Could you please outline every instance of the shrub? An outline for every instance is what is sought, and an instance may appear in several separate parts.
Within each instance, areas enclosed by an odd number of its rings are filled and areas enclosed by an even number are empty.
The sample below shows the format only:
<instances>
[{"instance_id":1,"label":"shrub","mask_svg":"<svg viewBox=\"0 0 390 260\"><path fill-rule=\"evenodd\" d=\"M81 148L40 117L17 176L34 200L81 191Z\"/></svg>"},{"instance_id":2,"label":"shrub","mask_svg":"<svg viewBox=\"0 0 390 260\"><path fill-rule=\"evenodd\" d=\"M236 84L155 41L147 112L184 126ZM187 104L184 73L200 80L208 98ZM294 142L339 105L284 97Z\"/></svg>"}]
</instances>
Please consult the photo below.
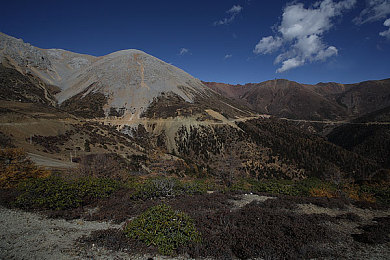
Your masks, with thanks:
<instances>
[{"instance_id":1,"label":"shrub","mask_svg":"<svg viewBox=\"0 0 390 260\"><path fill-rule=\"evenodd\" d=\"M241 178L234 182L228 190L235 191L249 192L254 191L253 186L253 182L251 182L251 180Z\"/></svg>"},{"instance_id":2,"label":"shrub","mask_svg":"<svg viewBox=\"0 0 390 260\"><path fill-rule=\"evenodd\" d=\"M134 186L136 190L135 194L132 196L135 198L148 199L164 197L172 197L185 194L201 194L206 192L207 188L206 184L199 181L194 181L184 182L174 178L156 177L158 178L152 178L147 180L143 183L139 183Z\"/></svg>"},{"instance_id":3,"label":"shrub","mask_svg":"<svg viewBox=\"0 0 390 260\"><path fill-rule=\"evenodd\" d=\"M31 178L37 178L46 177L50 175L50 171L37 167L27 156L24 150L19 148L6 148L0 150L0 188L10 188L15 187L21 182Z\"/></svg>"},{"instance_id":4,"label":"shrub","mask_svg":"<svg viewBox=\"0 0 390 260\"><path fill-rule=\"evenodd\" d=\"M144 242L148 246L152 245L157 247L160 253L166 255L173 255L175 250L180 246L183 246L192 242L198 243L202 240L199 233L195 227L193 221L189 216L182 212L172 210L171 207L164 204L161 204L149 209L128 224L125 229L125 232L128 237Z\"/></svg>"},{"instance_id":5,"label":"shrub","mask_svg":"<svg viewBox=\"0 0 390 260\"><path fill-rule=\"evenodd\" d=\"M375 203L378 197L378 199L381 203L388 204L390 200L389 201L390 195L390 188L386 185L360 185L362 186L355 184L345 184L343 188L343 192L347 195L347 197L356 201ZM387 197L386 195L387 192Z\"/></svg>"},{"instance_id":6,"label":"shrub","mask_svg":"<svg viewBox=\"0 0 390 260\"><path fill-rule=\"evenodd\" d=\"M380 203L389 205L390 203L390 184L388 183L383 183L383 184L363 185L361 187L361 191L366 194L370 194Z\"/></svg>"},{"instance_id":7,"label":"shrub","mask_svg":"<svg viewBox=\"0 0 390 260\"><path fill-rule=\"evenodd\" d=\"M267 180L265 181L255 181L251 183L253 191L261 192L265 192L273 194L294 195L299 195L299 190L297 190L292 181L280 180Z\"/></svg>"},{"instance_id":8,"label":"shrub","mask_svg":"<svg viewBox=\"0 0 390 260\"><path fill-rule=\"evenodd\" d=\"M297 181L287 180L263 180L245 179L241 179L234 183L229 190L237 191L254 192L264 192L274 194L279 194L293 196L303 196L326 197L336 197L336 186L328 182L315 178L309 178L302 180Z\"/></svg>"},{"instance_id":9,"label":"shrub","mask_svg":"<svg viewBox=\"0 0 390 260\"><path fill-rule=\"evenodd\" d=\"M335 184L315 178L309 178L298 182L295 187L299 190L299 194L303 196L319 197L323 197L332 198L337 196L337 187Z\"/></svg>"},{"instance_id":10,"label":"shrub","mask_svg":"<svg viewBox=\"0 0 390 260\"><path fill-rule=\"evenodd\" d=\"M118 188L117 182L109 179L95 179L89 178L72 181L67 181L57 177L48 177L50 178L32 179L20 184L18 188L21 193L16 199L15 205L22 208L32 209L31 208L60 210L65 209L74 208L85 204L92 199L102 198L107 197Z\"/></svg>"},{"instance_id":11,"label":"shrub","mask_svg":"<svg viewBox=\"0 0 390 260\"><path fill-rule=\"evenodd\" d=\"M312 188L309 192L311 197L324 197L331 198L335 197L335 195L333 191L325 187L320 187L316 188Z\"/></svg>"},{"instance_id":12,"label":"shrub","mask_svg":"<svg viewBox=\"0 0 390 260\"><path fill-rule=\"evenodd\" d=\"M7 135L0 131L0 148L4 149L5 148L14 148L13 142L11 138Z\"/></svg>"}]
</instances>

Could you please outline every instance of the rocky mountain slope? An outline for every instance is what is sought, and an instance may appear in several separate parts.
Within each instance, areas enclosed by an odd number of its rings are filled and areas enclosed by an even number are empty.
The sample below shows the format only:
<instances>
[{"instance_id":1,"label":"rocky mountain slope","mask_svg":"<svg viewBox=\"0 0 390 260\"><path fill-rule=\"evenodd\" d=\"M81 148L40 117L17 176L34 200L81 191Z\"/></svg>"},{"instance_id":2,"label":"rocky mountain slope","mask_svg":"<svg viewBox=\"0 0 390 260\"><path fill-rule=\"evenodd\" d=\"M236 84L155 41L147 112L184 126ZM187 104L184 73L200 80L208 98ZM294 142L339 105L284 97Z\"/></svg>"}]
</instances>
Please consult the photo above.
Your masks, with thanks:
<instances>
[{"instance_id":1,"label":"rocky mountain slope","mask_svg":"<svg viewBox=\"0 0 390 260\"><path fill-rule=\"evenodd\" d=\"M233 99L251 108L259 113L271 114L278 117L284 117L296 119L309 119L313 120L334 119L351 119L386 107L390 105L390 79L363 82L354 84L320 83L313 85L302 84L295 82L282 79L277 79L260 83L240 85L233 85L211 82L204 82L209 87L222 95Z\"/></svg>"},{"instance_id":2,"label":"rocky mountain slope","mask_svg":"<svg viewBox=\"0 0 390 260\"><path fill-rule=\"evenodd\" d=\"M32 74L48 84L57 86L62 90L55 95L59 104L69 111L80 110L82 116L86 114L91 115L90 111L97 111L91 117L105 117L113 114L121 116L128 121L134 118L139 118L152 102L162 95L167 94L175 96L187 103L199 102L207 104L209 108L229 105L234 108L229 100L221 103L219 95L202 84L200 80L194 78L186 72L141 51L129 49L116 52L100 57L89 56L58 49L42 49L35 47L20 40L0 33L0 59L2 63L6 63L23 74ZM201 102L206 99L213 99L214 102ZM81 110L77 104L83 104ZM242 112L237 108L235 112ZM82 113L85 109L88 113ZM91 100L95 104L90 104Z\"/></svg>"}]
</instances>

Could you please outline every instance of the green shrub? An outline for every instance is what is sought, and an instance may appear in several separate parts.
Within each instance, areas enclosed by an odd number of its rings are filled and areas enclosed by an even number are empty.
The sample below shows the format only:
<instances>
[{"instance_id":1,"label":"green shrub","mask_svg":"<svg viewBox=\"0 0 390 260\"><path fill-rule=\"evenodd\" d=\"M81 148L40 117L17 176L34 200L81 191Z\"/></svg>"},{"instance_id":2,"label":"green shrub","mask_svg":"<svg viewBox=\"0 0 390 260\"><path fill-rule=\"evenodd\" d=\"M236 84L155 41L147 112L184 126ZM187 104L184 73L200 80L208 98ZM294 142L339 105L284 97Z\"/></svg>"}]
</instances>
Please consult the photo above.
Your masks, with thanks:
<instances>
[{"instance_id":1,"label":"green shrub","mask_svg":"<svg viewBox=\"0 0 390 260\"><path fill-rule=\"evenodd\" d=\"M15 203L17 207L26 208L52 209L56 210L74 208L84 204L92 199L107 197L118 188L118 183L109 179L95 179L89 178L69 181L56 177L48 177L50 178L32 179L20 184L18 190L22 193L16 199Z\"/></svg>"},{"instance_id":2,"label":"green shrub","mask_svg":"<svg viewBox=\"0 0 390 260\"><path fill-rule=\"evenodd\" d=\"M362 193L371 194L375 197L377 201L383 204L389 205L390 203L390 185L387 183L383 184L378 184L366 185L362 185L360 188L360 192Z\"/></svg>"},{"instance_id":3,"label":"green shrub","mask_svg":"<svg viewBox=\"0 0 390 260\"><path fill-rule=\"evenodd\" d=\"M321 180L317 178L308 178L303 180L296 182L295 187L298 192L299 195L304 196L312 196L314 191L322 191L326 193L332 194L336 193L337 187L337 186L329 182Z\"/></svg>"},{"instance_id":4,"label":"green shrub","mask_svg":"<svg viewBox=\"0 0 390 260\"><path fill-rule=\"evenodd\" d=\"M182 212L172 210L171 207L164 204L161 204L149 209L138 217L130 222L125 228L125 232L128 237L144 242L148 246L152 245L157 247L160 253L166 255L173 255L175 250L180 246L182 246L192 242L198 243L201 241L201 237L194 225L193 221L189 216Z\"/></svg>"},{"instance_id":5,"label":"green shrub","mask_svg":"<svg viewBox=\"0 0 390 260\"><path fill-rule=\"evenodd\" d=\"M178 179L174 178L156 177L158 178L152 178L147 180L143 183L133 183L131 186L135 188L135 192L133 196L135 198L148 199L164 197L172 197L181 195L186 194L201 194L207 192L207 186L205 183L198 181L188 181L190 182L179 181Z\"/></svg>"},{"instance_id":6,"label":"green shrub","mask_svg":"<svg viewBox=\"0 0 390 260\"><path fill-rule=\"evenodd\" d=\"M291 181L281 180L267 180L263 181L255 181L251 183L253 191L261 192L265 192L273 194L277 194L290 195L294 196L299 195L299 192L294 185L295 184Z\"/></svg>"},{"instance_id":7,"label":"green shrub","mask_svg":"<svg viewBox=\"0 0 390 260\"><path fill-rule=\"evenodd\" d=\"M254 191L252 186L253 184L253 182L249 179L241 178L234 182L233 183L228 189L226 186L227 190L225 191L235 191L250 192Z\"/></svg>"},{"instance_id":8,"label":"green shrub","mask_svg":"<svg viewBox=\"0 0 390 260\"><path fill-rule=\"evenodd\" d=\"M265 192L273 194L280 194L294 196L312 196L313 192L319 190L323 191L324 190L332 193L336 192L337 187L331 183L315 178L309 178L302 180L297 181L285 180L247 180L244 182L233 185L235 187L239 187L239 190L247 191L260 192Z\"/></svg>"}]
</instances>

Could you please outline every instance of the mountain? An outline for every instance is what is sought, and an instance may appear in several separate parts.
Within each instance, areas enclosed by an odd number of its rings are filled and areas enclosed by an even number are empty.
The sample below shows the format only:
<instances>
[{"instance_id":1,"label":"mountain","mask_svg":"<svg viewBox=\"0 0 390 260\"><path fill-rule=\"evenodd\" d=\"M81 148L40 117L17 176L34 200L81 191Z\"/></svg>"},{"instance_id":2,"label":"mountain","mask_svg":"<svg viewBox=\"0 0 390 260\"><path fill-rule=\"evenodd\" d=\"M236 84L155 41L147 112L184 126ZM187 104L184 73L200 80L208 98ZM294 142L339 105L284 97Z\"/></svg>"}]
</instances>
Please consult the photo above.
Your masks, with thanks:
<instances>
[{"instance_id":1,"label":"mountain","mask_svg":"<svg viewBox=\"0 0 390 260\"><path fill-rule=\"evenodd\" d=\"M273 115L279 117L285 117L295 119L322 120L348 120L386 107L390 105L390 79L363 82L354 84L320 83L314 85L302 84L295 82L282 79L277 79L260 83L240 85L233 85L211 82L203 82L208 86L215 91L226 97L234 99L235 101L247 106L259 113L263 113Z\"/></svg>"},{"instance_id":2,"label":"mountain","mask_svg":"<svg viewBox=\"0 0 390 260\"><path fill-rule=\"evenodd\" d=\"M82 116L93 117L106 117L110 115L120 115L124 121L130 121L134 118L140 118L152 102L164 102L167 95L172 96L184 103L197 103L208 104L207 108L219 110L223 107L229 106L235 110L232 115L243 112L239 109L234 109L234 105L228 99L221 103L221 97L186 72L141 51L132 49L119 51L100 57L79 54L59 49L39 49L23 41L0 33L0 60L24 74L31 74L39 78L47 84L58 86L62 90L55 95L58 102L64 109Z\"/></svg>"},{"instance_id":3,"label":"mountain","mask_svg":"<svg viewBox=\"0 0 390 260\"><path fill-rule=\"evenodd\" d=\"M319 125L325 120L326 125L343 123L362 114L389 106L389 87L388 80L352 85L345 85L334 83L307 85L285 80L273 80L261 83L235 86L226 84L201 82L182 70L141 51L132 49L115 52L101 57L79 54L57 49L41 49L4 34L0 34L0 135L5 144L24 148L36 157L70 162L75 158L83 163L97 154L109 154L111 158L119 158L129 171L139 174L174 173L180 176L212 176L226 181L241 177L302 179L312 176L328 179L349 178L363 180L370 179L379 172L388 171L381 158L357 152L318 135L311 134L300 126L301 120L309 125L314 118Z\"/></svg>"}]
</instances>

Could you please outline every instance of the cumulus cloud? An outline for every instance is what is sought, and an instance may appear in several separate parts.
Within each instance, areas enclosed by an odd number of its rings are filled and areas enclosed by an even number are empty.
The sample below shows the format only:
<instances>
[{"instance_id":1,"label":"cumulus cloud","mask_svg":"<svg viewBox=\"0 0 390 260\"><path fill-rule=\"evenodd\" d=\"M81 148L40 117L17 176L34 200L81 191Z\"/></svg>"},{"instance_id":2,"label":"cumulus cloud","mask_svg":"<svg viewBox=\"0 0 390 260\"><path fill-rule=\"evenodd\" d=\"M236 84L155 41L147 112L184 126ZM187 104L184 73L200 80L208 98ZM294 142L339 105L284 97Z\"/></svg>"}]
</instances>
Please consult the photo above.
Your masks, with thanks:
<instances>
[{"instance_id":1,"label":"cumulus cloud","mask_svg":"<svg viewBox=\"0 0 390 260\"><path fill-rule=\"evenodd\" d=\"M274 38L273 36L269 36L267 37L263 37L255 47L254 52L256 54L264 54L271 53L275 51L280 48L283 42L283 40L279 37Z\"/></svg>"},{"instance_id":2,"label":"cumulus cloud","mask_svg":"<svg viewBox=\"0 0 390 260\"><path fill-rule=\"evenodd\" d=\"M385 31L381 32L380 31L380 35L389 39L390 41L390 18L388 19L384 22L384 26L385 26L389 27L389 29Z\"/></svg>"},{"instance_id":3,"label":"cumulus cloud","mask_svg":"<svg viewBox=\"0 0 390 260\"><path fill-rule=\"evenodd\" d=\"M179 55L184 55L189 53L189 49L185 48L181 48L179 51Z\"/></svg>"},{"instance_id":4,"label":"cumulus cloud","mask_svg":"<svg viewBox=\"0 0 390 260\"><path fill-rule=\"evenodd\" d=\"M323 34L333 27L333 19L338 16L342 15L343 11L350 9L356 4L356 0L347 0L336 2L329 0L325 0L315 3L307 9L302 3L294 3L286 6L283 11L282 20L280 25L276 26L277 30L275 36L263 37L258 43L253 51L256 54L268 54L282 50L275 60L274 64L283 64L276 70L279 73L286 71L303 65L309 62L319 61L323 61L338 54L337 48L333 46L328 46L323 40Z\"/></svg>"},{"instance_id":5,"label":"cumulus cloud","mask_svg":"<svg viewBox=\"0 0 390 260\"><path fill-rule=\"evenodd\" d=\"M366 3L366 8L362 10L359 16L354 19L354 21L357 25L361 25L365 23L378 21L379 20L385 19L390 13L390 0L367 0Z\"/></svg>"},{"instance_id":6,"label":"cumulus cloud","mask_svg":"<svg viewBox=\"0 0 390 260\"><path fill-rule=\"evenodd\" d=\"M224 58L225 60L228 59L232 58L233 55L231 54L226 54Z\"/></svg>"},{"instance_id":7,"label":"cumulus cloud","mask_svg":"<svg viewBox=\"0 0 390 260\"><path fill-rule=\"evenodd\" d=\"M214 26L223 25L229 24L229 23L233 22L236 17L243 9L244 8L239 5L232 5L234 6L225 12L230 16L228 17L226 17L218 21L214 22Z\"/></svg>"},{"instance_id":8,"label":"cumulus cloud","mask_svg":"<svg viewBox=\"0 0 390 260\"><path fill-rule=\"evenodd\" d=\"M282 62L282 68L281 66L278 70L277 68L277 73L279 73L295 68L303 65L304 63L305 62L301 59L297 58L292 58L287 60L286 60Z\"/></svg>"}]
</instances>

